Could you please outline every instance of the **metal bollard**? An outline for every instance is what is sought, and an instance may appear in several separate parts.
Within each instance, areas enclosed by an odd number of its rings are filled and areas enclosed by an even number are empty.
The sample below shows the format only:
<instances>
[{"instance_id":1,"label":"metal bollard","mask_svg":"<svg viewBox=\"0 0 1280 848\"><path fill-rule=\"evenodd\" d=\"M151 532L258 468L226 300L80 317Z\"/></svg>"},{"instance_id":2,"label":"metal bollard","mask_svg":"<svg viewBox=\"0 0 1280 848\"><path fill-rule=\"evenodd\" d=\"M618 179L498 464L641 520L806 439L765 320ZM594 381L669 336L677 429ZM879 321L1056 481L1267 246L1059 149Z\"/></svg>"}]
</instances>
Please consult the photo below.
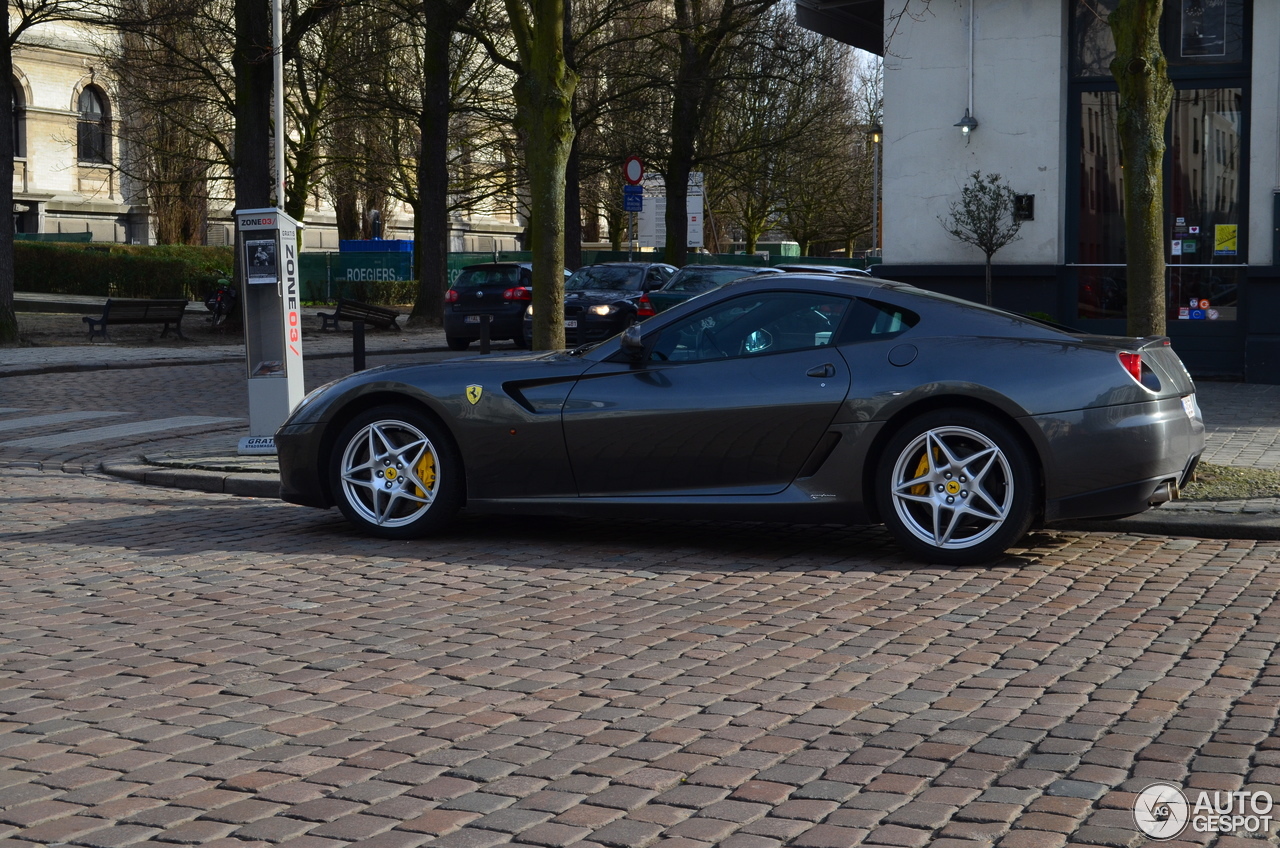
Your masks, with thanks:
<instances>
[{"instance_id":1,"label":"metal bollard","mask_svg":"<svg viewBox=\"0 0 1280 848\"><path fill-rule=\"evenodd\" d=\"M357 372L366 369L365 325L363 321L355 321L353 324L353 370Z\"/></svg>"},{"instance_id":2,"label":"metal bollard","mask_svg":"<svg viewBox=\"0 0 1280 848\"><path fill-rule=\"evenodd\" d=\"M488 314L484 314L480 316L480 352L482 355L491 353L490 343L491 325L492 315Z\"/></svg>"}]
</instances>

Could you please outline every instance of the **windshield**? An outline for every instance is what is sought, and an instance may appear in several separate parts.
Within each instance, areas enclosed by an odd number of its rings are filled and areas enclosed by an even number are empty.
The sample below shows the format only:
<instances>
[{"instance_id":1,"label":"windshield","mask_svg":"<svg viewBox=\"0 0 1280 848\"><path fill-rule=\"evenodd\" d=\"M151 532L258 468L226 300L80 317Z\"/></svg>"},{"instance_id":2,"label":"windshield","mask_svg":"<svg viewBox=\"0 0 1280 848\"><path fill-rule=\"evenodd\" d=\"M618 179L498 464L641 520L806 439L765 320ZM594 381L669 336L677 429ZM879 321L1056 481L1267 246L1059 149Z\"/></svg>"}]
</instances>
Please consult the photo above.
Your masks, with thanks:
<instances>
[{"instance_id":1,"label":"windshield","mask_svg":"<svg viewBox=\"0 0 1280 848\"><path fill-rule=\"evenodd\" d=\"M715 289L733 280L756 273L755 269L745 267L740 269L726 269L686 268L677 273L664 288L665 291L680 292L703 292Z\"/></svg>"},{"instance_id":2,"label":"windshield","mask_svg":"<svg viewBox=\"0 0 1280 848\"><path fill-rule=\"evenodd\" d=\"M613 266L585 266L575 272L565 283L565 291L608 290L641 290L645 267Z\"/></svg>"}]
</instances>

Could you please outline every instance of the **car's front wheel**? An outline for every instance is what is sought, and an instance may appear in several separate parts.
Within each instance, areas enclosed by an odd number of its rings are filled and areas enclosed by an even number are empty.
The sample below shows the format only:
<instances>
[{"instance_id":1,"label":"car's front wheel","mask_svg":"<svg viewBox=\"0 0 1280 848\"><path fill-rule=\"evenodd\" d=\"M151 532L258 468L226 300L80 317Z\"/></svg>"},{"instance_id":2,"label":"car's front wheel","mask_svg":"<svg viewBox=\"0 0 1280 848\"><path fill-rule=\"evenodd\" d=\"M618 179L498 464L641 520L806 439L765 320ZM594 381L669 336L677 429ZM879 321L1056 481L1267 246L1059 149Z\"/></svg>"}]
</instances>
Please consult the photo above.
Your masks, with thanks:
<instances>
[{"instance_id":1,"label":"car's front wheel","mask_svg":"<svg viewBox=\"0 0 1280 848\"><path fill-rule=\"evenodd\" d=\"M343 514L361 529L384 538L412 538L439 529L452 519L461 505L464 487L461 461L449 435L438 423L419 411L407 406L391 405L368 410L351 421L339 435L330 461L329 476L331 490Z\"/></svg>"},{"instance_id":2,"label":"car's front wheel","mask_svg":"<svg viewBox=\"0 0 1280 848\"><path fill-rule=\"evenodd\" d=\"M446 336L446 342L449 349L455 351L462 351L467 349L473 339L460 337Z\"/></svg>"},{"instance_id":3,"label":"car's front wheel","mask_svg":"<svg viewBox=\"0 0 1280 848\"><path fill-rule=\"evenodd\" d=\"M876 496L882 519L897 541L912 554L928 561L956 565L976 564L993 560L1025 535L1033 518L1037 478L1028 452L1006 425L986 414L964 409L946 409L927 413L905 424L889 441L876 469Z\"/></svg>"}]
</instances>

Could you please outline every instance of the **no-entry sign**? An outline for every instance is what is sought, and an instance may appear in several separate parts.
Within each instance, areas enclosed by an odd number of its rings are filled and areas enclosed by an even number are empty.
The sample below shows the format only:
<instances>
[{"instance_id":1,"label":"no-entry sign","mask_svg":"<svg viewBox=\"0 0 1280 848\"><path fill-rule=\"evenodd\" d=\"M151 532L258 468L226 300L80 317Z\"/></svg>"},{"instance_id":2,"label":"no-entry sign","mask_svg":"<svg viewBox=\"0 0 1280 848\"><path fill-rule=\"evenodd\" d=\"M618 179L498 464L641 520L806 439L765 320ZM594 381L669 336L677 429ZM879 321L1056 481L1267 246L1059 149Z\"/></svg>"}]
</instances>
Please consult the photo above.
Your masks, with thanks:
<instances>
[{"instance_id":1,"label":"no-entry sign","mask_svg":"<svg viewBox=\"0 0 1280 848\"><path fill-rule=\"evenodd\" d=\"M643 178L645 169L642 160L637 156L630 156L625 160L623 168L623 175L626 182L630 185L639 185Z\"/></svg>"}]
</instances>

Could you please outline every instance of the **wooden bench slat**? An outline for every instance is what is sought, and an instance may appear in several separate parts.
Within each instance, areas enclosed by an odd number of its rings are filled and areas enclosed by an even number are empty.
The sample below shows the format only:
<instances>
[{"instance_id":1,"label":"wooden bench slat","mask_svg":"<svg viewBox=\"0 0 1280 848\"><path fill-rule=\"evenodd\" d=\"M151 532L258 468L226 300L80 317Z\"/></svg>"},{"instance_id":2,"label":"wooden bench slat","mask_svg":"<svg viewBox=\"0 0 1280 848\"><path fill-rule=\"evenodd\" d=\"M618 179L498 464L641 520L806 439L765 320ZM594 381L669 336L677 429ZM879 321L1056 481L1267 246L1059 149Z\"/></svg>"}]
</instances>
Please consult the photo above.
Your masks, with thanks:
<instances>
[{"instance_id":1,"label":"wooden bench slat","mask_svg":"<svg viewBox=\"0 0 1280 848\"><path fill-rule=\"evenodd\" d=\"M363 303L339 297L337 305L332 313L317 313L322 321L322 330L328 330L331 324L334 330L340 329L339 321L355 322L359 321L385 329L401 330L397 322L399 315L398 310Z\"/></svg>"},{"instance_id":2,"label":"wooden bench slat","mask_svg":"<svg viewBox=\"0 0 1280 848\"><path fill-rule=\"evenodd\" d=\"M93 339L95 335L101 334L105 340L109 340L108 325L137 324L164 324L161 337L166 336L172 324L179 338L185 340L180 324L189 301L181 299L121 299L107 298L100 317L86 316L82 319L89 326L89 340Z\"/></svg>"}]
</instances>

